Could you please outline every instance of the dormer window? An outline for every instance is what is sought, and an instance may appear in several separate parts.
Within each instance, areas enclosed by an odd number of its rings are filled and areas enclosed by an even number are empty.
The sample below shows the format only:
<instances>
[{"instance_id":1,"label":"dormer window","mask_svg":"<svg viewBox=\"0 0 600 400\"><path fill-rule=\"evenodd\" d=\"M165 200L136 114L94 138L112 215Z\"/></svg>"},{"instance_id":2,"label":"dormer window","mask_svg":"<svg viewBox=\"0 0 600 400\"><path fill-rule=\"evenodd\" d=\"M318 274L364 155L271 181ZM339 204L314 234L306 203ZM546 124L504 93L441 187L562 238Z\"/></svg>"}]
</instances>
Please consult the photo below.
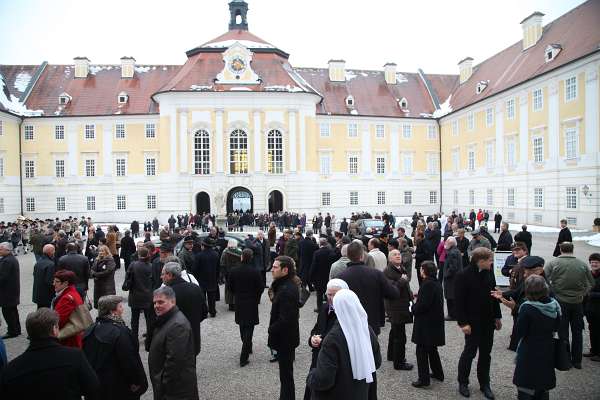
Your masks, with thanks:
<instances>
[{"instance_id":1,"label":"dormer window","mask_svg":"<svg viewBox=\"0 0 600 400\"><path fill-rule=\"evenodd\" d=\"M59 95L59 105L67 105L72 99L72 97L68 94L65 92Z\"/></svg>"},{"instance_id":2,"label":"dormer window","mask_svg":"<svg viewBox=\"0 0 600 400\"><path fill-rule=\"evenodd\" d=\"M118 96L118 104L126 104L128 101L128 95L124 92L120 92Z\"/></svg>"},{"instance_id":3,"label":"dormer window","mask_svg":"<svg viewBox=\"0 0 600 400\"><path fill-rule=\"evenodd\" d=\"M351 95L349 95L345 100L347 108L348 107L353 108L355 105L355 101L353 96Z\"/></svg>"},{"instance_id":4,"label":"dormer window","mask_svg":"<svg viewBox=\"0 0 600 400\"><path fill-rule=\"evenodd\" d=\"M404 110L408 109L408 103L406 99L407 98L403 98L399 101L399 105L402 110Z\"/></svg>"},{"instance_id":5,"label":"dormer window","mask_svg":"<svg viewBox=\"0 0 600 400\"><path fill-rule=\"evenodd\" d=\"M488 81L482 81L478 82L476 89L476 93L479 94L483 92L485 90L489 83L489 79Z\"/></svg>"},{"instance_id":6,"label":"dormer window","mask_svg":"<svg viewBox=\"0 0 600 400\"><path fill-rule=\"evenodd\" d=\"M549 62L555 59L556 57L562 49L562 46L558 44L551 44L546 47L545 54L545 62Z\"/></svg>"}]
</instances>

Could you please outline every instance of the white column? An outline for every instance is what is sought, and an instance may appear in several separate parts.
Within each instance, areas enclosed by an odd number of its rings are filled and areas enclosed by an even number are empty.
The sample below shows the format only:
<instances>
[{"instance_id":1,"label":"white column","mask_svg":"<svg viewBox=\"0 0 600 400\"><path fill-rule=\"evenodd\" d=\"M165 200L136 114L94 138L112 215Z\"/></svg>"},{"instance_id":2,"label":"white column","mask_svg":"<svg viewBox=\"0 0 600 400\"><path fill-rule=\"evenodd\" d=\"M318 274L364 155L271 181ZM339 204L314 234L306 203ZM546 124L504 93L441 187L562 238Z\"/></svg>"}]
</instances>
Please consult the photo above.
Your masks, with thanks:
<instances>
[{"instance_id":1,"label":"white column","mask_svg":"<svg viewBox=\"0 0 600 400\"><path fill-rule=\"evenodd\" d=\"M104 176L109 177L112 175L112 151L113 129L113 124L109 123L103 126L103 153L103 172Z\"/></svg>"},{"instance_id":2,"label":"white column","mask_svg":"<svg viewBox=\"0 0 600 400\"><path fill-rule=\"evenodd\" d=\"M261 127L261 111L256 109L253 113L254 131L254 172L262 172L262 153L263 155L262 146L262 140L263 133Z\"/></svg>"},{"instance_id":3,"label":"white column","mask_svg":"<svg viewBox=\"0 0 600 400\"><path fill-rule=\"evenodd\" d=\"M505 164L505 160L504 135L504 122L503 103L502 101L498 101L495 106L495 112L494 119L496 131L495 133L496 139L496 153L495 162L497 171L500 172L504 169Z\"/></svg>"},{"instance_id":4,"label":"white column","mask_svg":"<svg viewBox=\"0 0 600 400\"><path fill-rule=\"evenodd\" d=\"M306 116L303 112L300 112L299 117L299 124L300 146L300 170L305 172L306 168L306 124L305 120Z\"/></svg>"},{"instance_id":5,"label":"white column","mask_svg":"<svg viewBox=\"0 0 600 400\"><path fill-rule=\"evenodd\" d=\"M599 125L599 112L598 67L597 65L591 65L586 71L585 106L585 152L587 157L598 157L599 147L598 139Z\"/></svg>"},{"instance_id":6,"label":"white column","mask_svg":"<svg viewBox=\"0 0 600 400\"><path fill-rule=\"evenodd\" d=\"M180 173L188 173L188 112L181 112L180 117L180 130L179 134L180 142L180 158L179 156L180 164Z\"/></svg>"},{"instance_id":7,"label":"white column","mask_svg":"<svg viewBox=\"0 0 600 400\"><path fill-rule=\"evenodd\" d=\"M361 159L362 171L364 175L369 175L371 172L371 137L369 128L369 124L361 124L362 139L361 142L362 148Z\"/></svg>"},{"instance_id":8,"label":"white column","mask_svg":"<svg viewBox=\"0 0 600 400\"><path fill-rule=\"evenodd\" d=\"M296 120L297 112L294 110L290 110L288 114L289 116L289 172L296 172L297 167L296 166L296 158L297 154L296 143Z\"/></svg>"},{"instance_id":9,"label":"white column","mask_svg":"<svg viewBox=\"0 0 600 400\"><path fill-rule=\"evenodd\" d=\"M77 127L75 123L70 123L67 125L68 155L68 162L69 176L74 177L78 176L79 159L78 144L78 135L83 133L77 131Z\"/></svg>"},{"instance_id":10,"label":"white column","mask_svg":"<svg viewBox=\"0 0 600 400\"><path fill-rule=\"evenodd\" d=\"M560 130L559 111L558 81L551 81L548 87L549 96L548 107L548 129L549 151L549 160L557 160L559 156Z\"/></svg>"},{"instance_id":11,"label":"white column","mask_svg":"<svg viewBox=\"0 0 600 400\"><path fill-rule=\"evenodd\" d=\"M527 92L524 92L519 95L519 105L520 109L519 114L519 136L520 156L519 158L520 162L519 164L523 167L527 167L529 160L528 161L529 151L529 140L528 117L528 96Z\"/></svg>"},{"instance_id":12,"label":"white column","mask_svg":"<svg viewBox=\"0 0 600 400\"><path fill-rule=\"evenodd\" d=\"M170 174L176 174L177 170L177 109L173 109L171 113L170 124L170 142L169 140L170 148Z\"/></svg>"},{"instance_id":13,"label":"white column","mask_svg":"<svg viewBox=\"0 0 600 400\"><path fill-rule=\"evenodd\" d=\"M395 124L391 128L391 135L390 152L391 168L392 174L397 175L399 172L399 167L400 163L399 158L399 126Z\"/></svg>"},{"instance_id":14,"label":"white column","mask_svg":"<svg viewBox=\"0 0 600 400\"><path fill-rule=\"evenodd\" d=\"M217 173L223 173L224 170L223 165L223 109L216 109L215 112L216 116L215 133L215 140L214 138L216 144L215 149L216 168L215 169Z\"/></svg>"}]
</instances>

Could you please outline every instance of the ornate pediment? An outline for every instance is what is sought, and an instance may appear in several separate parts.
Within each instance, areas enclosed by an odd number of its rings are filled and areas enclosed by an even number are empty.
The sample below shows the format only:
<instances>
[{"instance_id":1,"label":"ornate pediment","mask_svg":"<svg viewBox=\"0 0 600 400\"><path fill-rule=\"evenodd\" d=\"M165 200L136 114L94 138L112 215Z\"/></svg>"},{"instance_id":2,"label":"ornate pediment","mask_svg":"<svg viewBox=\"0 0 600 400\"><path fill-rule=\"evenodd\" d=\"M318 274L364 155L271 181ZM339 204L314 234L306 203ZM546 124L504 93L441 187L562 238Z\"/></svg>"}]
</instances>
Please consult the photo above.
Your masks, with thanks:
<instances>
[{"instance_id":1,"label":"ornate pediment","mask_svg":"<svg viewBox=\"0 0 600 400\"><path fill-rule=\"evenodd\" d=\"M234 42L223 54L223 60L225 64L223 71L216 76L216 84L240 84L249 85L260 84L261 82L260 77L251 69L252 52L246 47L238 42Z\"/></svg>"}]
</instances>

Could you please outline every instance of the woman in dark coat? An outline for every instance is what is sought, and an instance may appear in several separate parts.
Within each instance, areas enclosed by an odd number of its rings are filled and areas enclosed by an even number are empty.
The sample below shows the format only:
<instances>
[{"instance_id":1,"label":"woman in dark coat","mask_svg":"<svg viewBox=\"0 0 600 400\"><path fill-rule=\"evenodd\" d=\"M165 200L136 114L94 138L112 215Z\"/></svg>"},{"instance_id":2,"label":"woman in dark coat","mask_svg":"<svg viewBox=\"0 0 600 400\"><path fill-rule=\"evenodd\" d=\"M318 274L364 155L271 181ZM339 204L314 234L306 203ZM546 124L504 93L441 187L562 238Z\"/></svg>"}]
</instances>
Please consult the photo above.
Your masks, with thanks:
<instances>
[{"instance_id":1,"label":"woman in dark coat","mask_svg":"<svg viewBox=\"0 0 600 400\"><path fill-rule=\"evenodd\" d=\"M98 400L129 400L138 399L148 389L148 383L138 350L138 342L126 325L122 318L123 310L122 297L111 295L99 298L99 311L97 320L85 333L83 341L83 350L90 364L95 371L100 381L100 388L95 397Z\"/></svg>"},{"instance_id":2,"label":"woman in dark coat","mask_svg":"<svg viewBox=\"0 0 600 400\"><path fill-rule=\"evenodd\" d=\"M147 332L151 332L154 319L153 300L152 266L149 262L150 257L149 250L142 246L135 254L137 259L131 263L126 275L122 290L129 291L128 304L131 309L131 327L133 335L137 341L139 330L139 316L143 312L145 319Z\"/></svg>"},{"instance_id":3,"label":"woman in dark coat","mask_svg":"<svg viewBox=\"0 0 600 400\"><path fill-rule=\"evenodd\" d=\"M258 306L264 287L261 275L258 270L254 268L253 261L253 251L250 249L246 249L242 252L241 265L233 268L230 272L227 284L235 300L235 321L239 326L242 343L242 348L240 358L240 366L242 367L248 364L248 358L250 353L252 353L252 341L254 326L259 324L259 319Z\"/></svg>"},{"instance_id":4,"label":"woman in dark coat","mask_svg":"<svg viewBox=\"0 0 600 400\"><path fill-rule=\"evenodd\" d=\"M234 297L229 288L228 282L230 273L233 268L239 266L241 261L241 250L237 246L237 241L234 239L230 239L228 242L227 247L221 255L220 261L221 273L222 273L226 283L225 288L225 302L228 306L230 311L235 311L235 304Z\"/></svg>"},{"instance_id":5,"label":"woman in dark coat","mask_svg":"<svg viewBox=\"0 0 600 400\"><path fill-rule=\"evenodd\" d=\"M517 349L516 364L512 383L518 387L518 400L544 400L549 399L549 390L556 387L556 378L554 364L554 333L559 329L561 308L557 301L549 297L549 290L548 285L542 276L532 275L526 279L524 285L525 295L527 299L520 307L518 314L516 334L520 344Z\"/></svg>"},{"instance_id":6,"label":"woman in dark coat","mask_svg":"<svg viewBox=\"0 0 600 400\"><path fill-rule=\"evenodd\" d=\"M422 284L422 280L420 272L420 267L422 263L428 259L427 246L424 236L418 229L415 234L415 238L414 242L415 246L415 271L417 275L419 286Z\"/></svg>"},{"instance_id":7,"label":"woman in dark coat","mask_svg":"<svg viewBox=\"0 0 600 400\"><path fill-rule=\"evenodd\" d=\"M405 346L407 341L405 324L412 323L412 316L409 310L410 302L413 298L408 279L407 271L405 271L401 263L401 255L398 250L394 250L389 255L390 259L396 258L396 262L390 262L384 271L384 275L389 279L398 290L400 294L399 298L391 300L385 300L385 308L392 324L389 335L387 357L388 361L393 361L394 370L412 370L413 365L406 362Z\"/></svg>"},{"instance_id":8,"label":"woman in dark coat","mask_svg":"<svg viewBox=\"0 0 600 400\"><path fill-rule=\"evenodd\" d=\"M455 277L462 269L463 264L462 263L463 259L457 245L456 239L452 236L445 240L446 256L443 274L443 284L444 294L447 301L448 316L447 320L455 320L454 309L454 303L455 293L454 289Z\"/></svg>"},{"instance_id":9,"label":"woman in dark coat","mask_svg":"<svg viewBox=\"0 0 600 400\"><path fill-rule=\"evenodd\" d=\"M414 316L414 324L412 336L412 342L416 344L416 354L418 369L418 380L411 384L415 387L426 387L430 385L430 377L440 381L444 381L444 374L437 347L445 345L444 312L442 286L436 278L437 268L433 262L427 261L422 264L421 272L423 283L418 293L417 301L412 308Z\"/></svg>"},{"instance_id":10,"label":"woman in dark coat","mask_svg":"<svg viewBox=\"0 0 600 400\"><path fill-rule=\"evenodd\" d=\"M94 262L91 272L91 276L94 280L94 307L98 309L98 299L103 296L116 294L114 277L116 264L114 259L108 247L104 245L100 245L98 251L98 256Z\"/></svg>"}]
</instances>

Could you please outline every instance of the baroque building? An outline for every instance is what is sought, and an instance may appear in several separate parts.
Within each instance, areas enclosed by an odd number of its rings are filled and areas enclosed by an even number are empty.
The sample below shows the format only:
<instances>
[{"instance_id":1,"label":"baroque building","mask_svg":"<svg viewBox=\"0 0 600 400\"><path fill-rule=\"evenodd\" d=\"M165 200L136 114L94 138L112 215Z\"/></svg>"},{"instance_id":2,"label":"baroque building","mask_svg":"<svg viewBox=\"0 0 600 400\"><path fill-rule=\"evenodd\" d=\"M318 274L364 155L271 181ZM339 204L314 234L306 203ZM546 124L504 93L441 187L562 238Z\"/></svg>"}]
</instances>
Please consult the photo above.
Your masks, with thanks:
<instances>
[{"instance_id":1,"label":"baroque building","mask_svg":"<svg viewBox=\"0 0 600 400\"><path fill-rule=\"evenodd\" d=\"M231 16L228 32L186 52L187 60L183 65L138 65L133 57L123 57L117 65L95 65L87 57L75 57L73 65L0 65L0 219L9 220L20 214L36 218L89 215L100 221L144 220L188 211L221 213L239 208L262 212L286 209L312 214L321 210L344 216L358 210L391 211L398 215L479 208L500 210L507 220L554 225L561 217L586 228L600 212L598 193L600 176L599 141L600 1L590 0L544 27L541 13L535 13L521 22L524 39L475 66L471 57L460 62L457 75L399 72L391 61L378 71L347 69L344 60L330 60L327 68L298 68L290 65L287 53L248 31L247 2L236 0L229 2Z\"/></svg>"}]
</instances>

